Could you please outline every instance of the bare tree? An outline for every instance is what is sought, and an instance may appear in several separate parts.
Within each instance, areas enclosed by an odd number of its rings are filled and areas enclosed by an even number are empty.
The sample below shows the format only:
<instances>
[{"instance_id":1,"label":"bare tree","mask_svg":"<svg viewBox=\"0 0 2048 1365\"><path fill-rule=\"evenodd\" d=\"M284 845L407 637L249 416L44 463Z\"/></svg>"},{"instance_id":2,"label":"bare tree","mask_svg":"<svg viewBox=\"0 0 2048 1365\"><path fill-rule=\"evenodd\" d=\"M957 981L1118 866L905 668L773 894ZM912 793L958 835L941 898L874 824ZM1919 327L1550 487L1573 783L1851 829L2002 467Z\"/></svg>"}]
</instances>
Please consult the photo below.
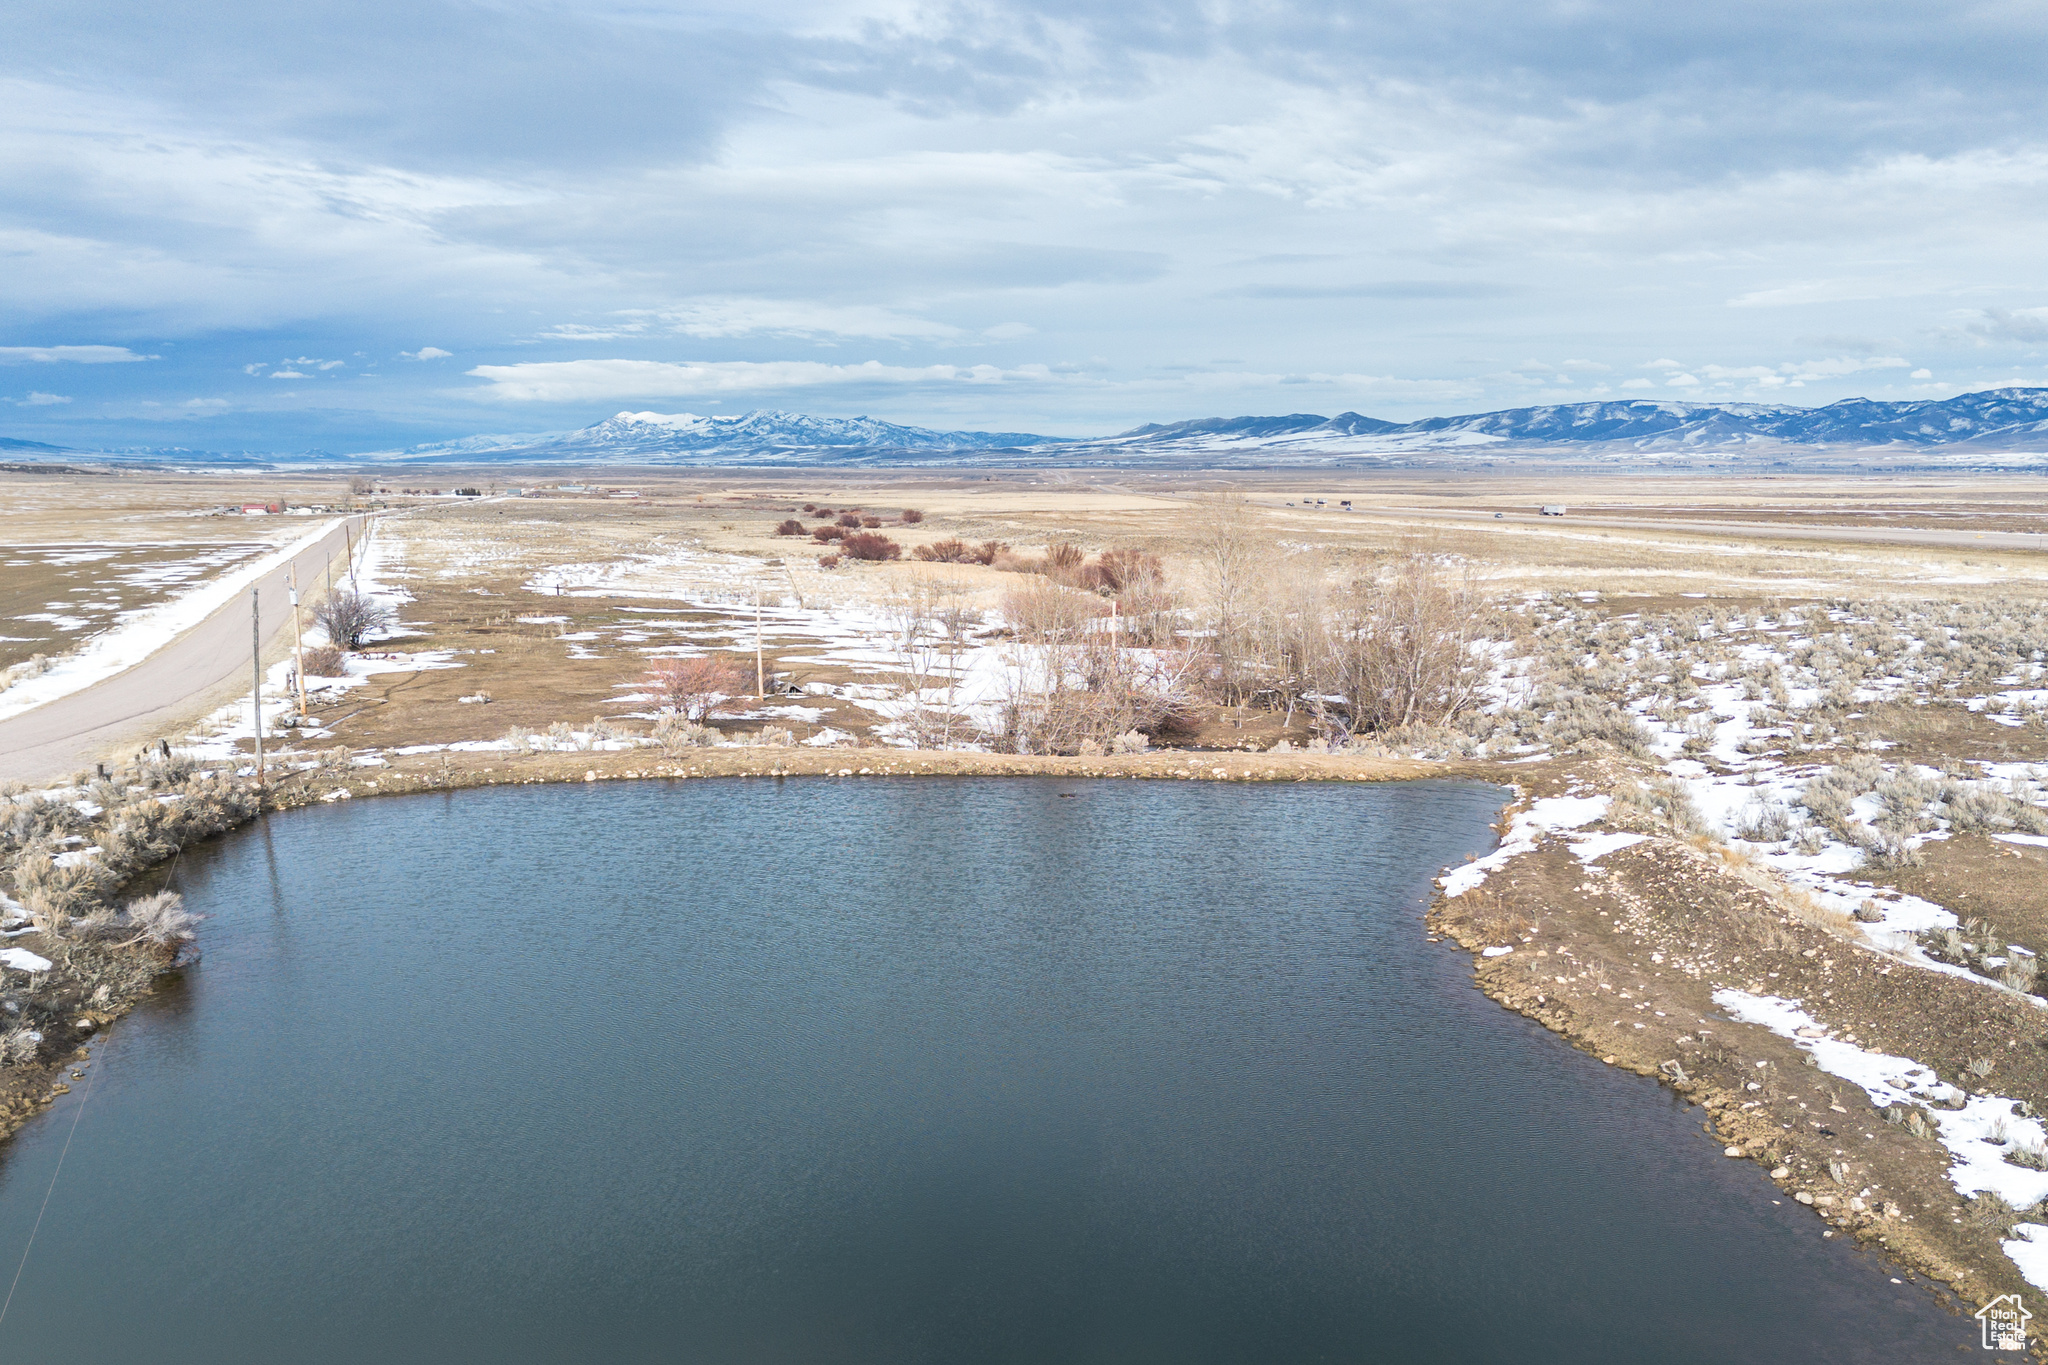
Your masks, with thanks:
<instances>
[{"instance_id":1,"label":"bare tree","mask_svg":"<svg viewBox=\"0 0 2048 1365\"><path fill-rule=\"evenodd\" d=\"M1411 551L1387 573L1358 582L1333 644L1339 690L1346 696L1354 728L1392 729L1415 724L1440 724L1474 705L1484 678L1483 661L1472 648L1484 629L1478 602L1470 586L1429 554Z\"/></svg>"},{"instance_id":2,"label":"bare tree","mask_svg":"<svg viewBox=\"0 0 2048 1365\"><path fill-rule=\"evenodd\" d=\"M1199 504L1201 520L1195 536L1195 563L1208 599L1218 680L1229 698L1235 701L1249 681L1246 668L1250 642L1244 639L1256 566L1267 550L1266 540L1259 532L1253 511L1240 489L1230 488L1206 498Z\"/></svg>"},{"instance_id":3,"label":"bare tree","mask_svg":"<svg viewBox=\"0 0 2048 1365\"><path fill-rule=\"evenodd\" d=\"M366 636L390 624L394 617L391 610L358 593L343 588L329 592L315 610L315 622L327 631L331 643L350 650L359 649Z\"/></svg>"},{"instance_id":4,"label":"bare tree","mask_svg":"<svg viewBox=\"0 0 2048 1365\"><path fill-rule=\"evenodd\" d=\"M664 707L692 722L702 722L715 702L724 697L740 695L746 686L746 680L739 667L728 658L718 655L705 655L700 657L662 660L650 669L645 680Z\"/></svg>"},{"instance_id":5,"label":"bare tree","mask_svg":"<svg viewBox=\"0 0 2048 1365\"><path fill-rule=\"evenodd\" d=\"M898 631L899 647L906 683L903 708L897 717L918 749L949 749L964 724L959 705L959 653L967 630L979 617L966 603L966 588L956 577L920 575L888 598L887 610Z\"/></svg>"}]
</instances>

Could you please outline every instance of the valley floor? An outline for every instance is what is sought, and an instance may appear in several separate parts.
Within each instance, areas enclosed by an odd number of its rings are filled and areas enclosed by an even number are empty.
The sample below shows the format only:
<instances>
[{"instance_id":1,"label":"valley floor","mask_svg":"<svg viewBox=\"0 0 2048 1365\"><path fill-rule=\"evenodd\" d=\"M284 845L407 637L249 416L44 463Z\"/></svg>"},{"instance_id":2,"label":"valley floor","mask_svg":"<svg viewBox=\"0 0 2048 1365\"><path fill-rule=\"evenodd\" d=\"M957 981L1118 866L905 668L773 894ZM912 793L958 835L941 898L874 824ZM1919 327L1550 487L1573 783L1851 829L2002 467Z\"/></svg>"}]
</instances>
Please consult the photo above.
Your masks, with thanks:
<instances>
[{"instance_id":1,"label":"valley floor","mask_svg":"<svg viewBox=\"0 0 2048 1365\"><path fill-rule=\"evenodd\" d=\"M1260 541L1294 577L1368 574L1399 558L1456 567L1486 611L1484 695L1453 723L1385 733L1333 731L1321 706L1209 700L1170 739L1086 740L1082 752L1017 754L1012 722L1048 676L1044 638L1019 626L1036 564L1059 545L1153 556L1199 618L1209 490L1201 481L1087 476L648 475L637 471L613 488L554 489L533 478L518 497L395 496L367 545L332 574L394 612L394 623L330 674L306 677L304 721L287 642L272 642L263 712L269 802L295 804L500 782L761 776L824 779L1000 772L1244 781L1476 776L1512 788L1496 853L1444 874L1429 929L1473 951L1478 985L1607 1063L1657 1076L1703 1110L1703 1140L1763 1166L1788 1197L1815 1209L1815 1236L1856 1236L1973 1304L2048 1292L2048 978L2035 970L2048 942L2048 654L2041 554L1970 530L2048 524L2048 501L2030 484L1980 480L1597 481L1540 489L1503 479L1280 475L1239 479ZM189 762L252 781L255 714L244 696L162 737ZM727 661L727 690L688 725L667 718L649 669L708 657ZM904 559L828 564L834 545L776 529L824 511L874 520ZM90 858L103 836L83 814L69 853L41 844L6 849L17 893L25 858ZM918 562L915 550L952 541L1005 548L988 563ZM14 794L10 801L98 805L81 782ZM1499 517L1557 497L1572 502L1566 518ZM126 495L169 503L193 491L170 479ZM46 534L91 543L96 523L84 515ZM1942 542L1883 540L1886 526L1942 531ZM22 946L51 956L58 938L25 931Z\"/></svg>"}]
</instances>

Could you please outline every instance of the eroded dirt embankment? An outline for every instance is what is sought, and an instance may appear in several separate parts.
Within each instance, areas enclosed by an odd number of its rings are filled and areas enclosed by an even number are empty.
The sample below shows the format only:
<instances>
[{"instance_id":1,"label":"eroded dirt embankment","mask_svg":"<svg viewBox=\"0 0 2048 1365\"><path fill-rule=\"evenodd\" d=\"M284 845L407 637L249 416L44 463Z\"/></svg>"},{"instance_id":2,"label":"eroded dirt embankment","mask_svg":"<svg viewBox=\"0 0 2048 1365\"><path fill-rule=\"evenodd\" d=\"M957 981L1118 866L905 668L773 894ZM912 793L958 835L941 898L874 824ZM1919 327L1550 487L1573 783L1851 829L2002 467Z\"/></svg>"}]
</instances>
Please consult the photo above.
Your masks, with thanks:
<instances>
[{"instance_id":1,"label":"eroded dirt embankment","mask_svg":"<svg viewBox=\"0 0 2048 1365\"><path fill-rule=\"evenodd\" d=\"M1431 929L1474 951L1475 984L1494 1000L1540 1022L1600 1061L1655 1078L1703 1108L1702 1139L1764 1167L1776 1184L1817 1216L1816 1235L1853 1237L1978 1306L2009 1292L2039 1298L2002 1247L2015 1212L1999 1203L1959 1196L1949 1174L1953 1159L1930 1125L1879 1110L1860 1086L1822 1071L1808 1051L1765 1027L1733 1020L1713 996L1724 988L1797 1001L1834 1036L1869 1050L1914 1059L1965 1091L1996 1093L2048 1112L2048 1013L2024 996L1917 966L1866 945L1841 927L1800 917L1796 901L1739 855L1703 840L1655 836L1585 862L1562 839L1545 838L1460 895L1437 897L1427 917ZM1612 785L1616 775L1589 764L1557 763L1519 772L1525 798Z\"/></svg>"}]
</instances>

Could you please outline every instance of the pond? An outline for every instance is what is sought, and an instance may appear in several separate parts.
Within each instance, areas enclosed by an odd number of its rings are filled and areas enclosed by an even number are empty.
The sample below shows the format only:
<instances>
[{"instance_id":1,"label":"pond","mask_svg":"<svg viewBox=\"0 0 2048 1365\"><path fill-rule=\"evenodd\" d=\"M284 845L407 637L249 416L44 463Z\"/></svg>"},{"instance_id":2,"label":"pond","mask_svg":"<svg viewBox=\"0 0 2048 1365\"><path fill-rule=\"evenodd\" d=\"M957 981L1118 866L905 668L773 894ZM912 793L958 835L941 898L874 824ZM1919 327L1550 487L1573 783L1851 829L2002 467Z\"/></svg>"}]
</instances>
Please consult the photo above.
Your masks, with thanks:
<instances>
[{"instance_id":1,"label":"pond","mask_svg":"<svg viewBox=\"0 0 2048 1365\"><path fill-rule=\"evenodd\" d=\"M4 1358L187 1361L1193 1362L1847 1361L1948 1358L1975 1328L1855 1249L1700 1135L1700 1116L1651 1082L1604 1067L1476 992L1464 953L1426 940L1419 919L1435 872L1489 846L1499 790L1467 783L1246 785L1037 779L730 780L526 786L288 812L186 856L178 877L203 926L203 957L103 1039L85 1082L10 1144L0 1164L0 1274L10 1274L48 1193L48 1208L0 1329Z\"/></svg>"}]
</instances>

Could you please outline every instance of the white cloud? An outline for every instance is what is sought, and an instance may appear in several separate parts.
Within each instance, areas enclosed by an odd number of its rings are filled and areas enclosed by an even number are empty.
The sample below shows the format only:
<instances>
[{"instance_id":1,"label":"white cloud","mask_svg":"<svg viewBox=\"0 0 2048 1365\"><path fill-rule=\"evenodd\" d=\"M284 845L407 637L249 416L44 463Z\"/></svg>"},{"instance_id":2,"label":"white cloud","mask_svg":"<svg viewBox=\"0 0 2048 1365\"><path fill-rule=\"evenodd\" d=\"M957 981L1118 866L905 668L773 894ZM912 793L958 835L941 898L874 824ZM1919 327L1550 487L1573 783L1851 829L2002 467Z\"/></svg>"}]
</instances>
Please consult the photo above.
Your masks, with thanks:
<instances>
[{"instance_id":1,"label":"white cloud","mask_svg":"<svg viewBox=\"0 0 2048 1365\"><path fill-rule=\"evenodd\" d=\"M510 401L571 402L640 397L688 397L717 394L761 392L865 384L897 386L944 384L994 384L1008 381L1043 382L1055 377L1044 365L1004 370L988 365L901 367L870 361L852 364L793 361L662 362L621 359L586 360L477 366L466 373L491 382L479 396Z\"/></svg>"},{"instance_id":2,"label":"white cloud","mask_svg":"<svg viewBox=\"0 0 2048 1365\"><path fill-rule=\"evenodd\" d=\"M1979 345L1988 343L2033 344L2048 341L2048 307L2012 310L1986 308L1964 315L1970 318L1960 330Z\"/></svg>"},{"instance_id":3,"label":"white cloud","mask_svg":"<svg viewBox=\"0 0 2048 1365\"><path fill-rule=\"evenodd\" d=\"M42 406L67 404L73 401L71 397L36 391L31 391L25 399L15 400L18 406Z\"/></svg>"},{"instance_id":4,"label":"white cloud","mask_svg":"<svg viewBox=\"0 0 2048 1365\"><path fill-rule=\"evenodd\" d=\"M1681 373L1666 379L1667 386L1677 388L1688 388L1699 387L1702 381L1689 373Z\"/></svg>"},{"instance_id":5,"label":"white cloud","mask_svg":"<svg viewBox=\"0 0 2048 1365\"><path fill-rule=\"evenodd\" d=\"M1864 280L1815 280L1774 288L1751 291L1728 299L1727 306L1736 308L1797 306L1801 305L1861 301L1907 296L1927 291L1921 288L1894 281Z\"/></svg>"},{"instance_id":6,"label":"white cloud","mask_svg":"<svg viewBox=\"0 0 2048 1365\"><path fill-rule=\"evenodd\" d=\"M228 400L213 398L199 398L195 397L185 401L181 406L191 410L210 411L224 409L230 406Z\"/></svg>"},{"instance_id":7,"label":"white cloud","mask_svg":"<svg viewBox=\"0 0 2048 1365\"><path fill-rule=\"evenodd\" d=\"M1638 377L1625 380L1620 387L1624 389L1649 389L1655 387L1655 382L1647 378Z\"/></svg>"},{"instance_id":8,"label":"white cloud","mask_svg":"<svg viewBox=\"0 0 2048 1365\"><path fill-rule=\"evenodd\" d=\"M760 297L709 297L666 308L622 310L605 324L562 323L537 334L547 340L598 342L663 335L718 338L754 335L793 338L847 337L871 340L944 341L963 335L959 328L885 307L865 305L843 306Z\"/></svg>"},{"instance_id":9,"label":"white cloud","mask_svg":"<svg viewBox=\"0 0 2048 1365\"><path fill-rule=\"evenodd\" d=\"M1668 358L1663 358L1644 363L1640 368L1670 371L1678 371L1684 368L1680 363Z\"/></svg>"},{"instance_id":10,"label":"white cloud","mask_svg":"<svg viewBox=\"0 0 2048 1365\"><path fill-rule=\"evenodd\" d=\"M288 368L275 371L267 377L273 379L292 380L305 379L311 376L293 369Z\"/></svg>"},{"instance_id":11,"label":"white cloud","mask_svg":"<svg viewBox=\"0 0 2048 1365\"><path fill-rule=\"evenodd\" d=\"M426 361L453 356L453 352L433 346L425 346L414 352L399 352L402 358L418 361Z\"/></svg>"},{"instance_id":12,"label":"white cloud","mask_svg":"<svg viewBox=\"0 0 2048 1365\"><path fill-rule=\"evenodd\" d=\"M23 346L0 346L0 364L41 363L71 363L94 364L136 362L159 359L158 355L138 355L126 347L103 345L60 345L47 347Z\"/></svg>"},{"instance_id":13,"label":"white cloud","mask_svg":"<svg viewBox=\"0 0 2048 1365\"><path fill-rule=\"evenodd\" d=\"M1918 380L1926 380L1934 378L1931 370L1926 368L1920 368L1912 371L1909 377Z\"/></svg>"},{"instance_id":14,"label":"white cloud","mask_svg":"<svg viewBox=\"0 0 2048 1365\"><path fill-rule=\"evenodd\" d=\"M881 340L917 339L938 341L960 335L956 327L881 307L869 306L838 306L754 298L719 298L694 302L659 314L669 331L675 334L706 338L760 335L792 337L837 336Z\"/></svg>"},{"instance_id":15,"label":"white cloud","mask_svg":"<svg viewBox=\"0 0 2048 1365\"><path fill-rule=\"evenodd\" d=\"M648 324L644 322L626 322L602 327L571 323L558 324L537 334L541 339L580 342L604 342L639 337L647 331Z\"/></svg>"}]
</instances>

